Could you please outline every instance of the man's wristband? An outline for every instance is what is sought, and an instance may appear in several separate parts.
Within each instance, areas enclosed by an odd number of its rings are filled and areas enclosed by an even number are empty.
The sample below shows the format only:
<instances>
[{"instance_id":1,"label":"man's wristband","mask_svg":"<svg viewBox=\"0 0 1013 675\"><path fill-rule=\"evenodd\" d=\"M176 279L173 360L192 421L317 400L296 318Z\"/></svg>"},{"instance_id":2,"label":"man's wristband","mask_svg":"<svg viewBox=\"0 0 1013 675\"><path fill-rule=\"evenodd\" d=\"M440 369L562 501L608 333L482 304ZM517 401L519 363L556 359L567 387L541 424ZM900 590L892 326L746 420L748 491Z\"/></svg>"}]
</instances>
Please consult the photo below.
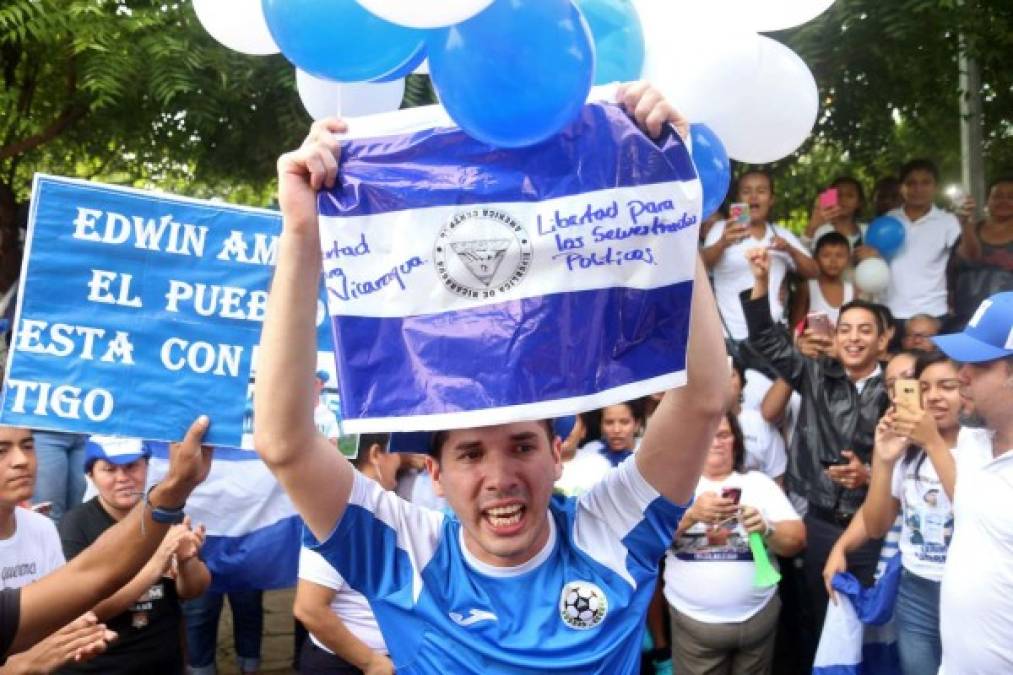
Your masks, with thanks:
<instances>
[{"instance_id":1,"label":"man's wristband","mask_svg":"<svg viewBox=\"0 0 1013 675\"><path fill-rule=\"evenodd\" d=\"M157 483L146 492L144 502L146 507L150 509L152 520L158 523L167 524L180 524L184 519L185 515L184 511L185 503L177 507L160 507L153 504L150 499L151 493L158 485Z\"/></svg>"}]
</instances>

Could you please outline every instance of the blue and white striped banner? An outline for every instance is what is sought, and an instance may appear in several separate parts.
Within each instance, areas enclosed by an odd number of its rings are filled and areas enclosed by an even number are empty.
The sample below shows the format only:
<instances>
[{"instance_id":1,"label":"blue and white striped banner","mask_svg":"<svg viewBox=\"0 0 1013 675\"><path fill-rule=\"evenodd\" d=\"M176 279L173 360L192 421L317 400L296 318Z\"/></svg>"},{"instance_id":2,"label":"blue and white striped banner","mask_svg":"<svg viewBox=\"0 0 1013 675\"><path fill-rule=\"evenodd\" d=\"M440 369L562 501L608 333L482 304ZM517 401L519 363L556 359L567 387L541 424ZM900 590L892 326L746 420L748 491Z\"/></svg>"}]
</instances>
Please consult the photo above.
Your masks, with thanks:
<instances>
[{"instance_id":1,"label":"blue and white striped banner","mask_svg":"<svg viewBox=\"0 0 1013 675\"><path fill-rule=\"evenodd\" d=\"M590 104L573 126L547 142L520 150L499 150L475 141L456 128L433 128L406 134L349 140L343 147L339 186L319 195L320 226L329 311L333 318L344 426L347 432L431 430L560 416L679 386L685 381L685 359L702 190L686 146L670 131L660 146L642 134L616 105Z\"/></svg>"}]
</instances>

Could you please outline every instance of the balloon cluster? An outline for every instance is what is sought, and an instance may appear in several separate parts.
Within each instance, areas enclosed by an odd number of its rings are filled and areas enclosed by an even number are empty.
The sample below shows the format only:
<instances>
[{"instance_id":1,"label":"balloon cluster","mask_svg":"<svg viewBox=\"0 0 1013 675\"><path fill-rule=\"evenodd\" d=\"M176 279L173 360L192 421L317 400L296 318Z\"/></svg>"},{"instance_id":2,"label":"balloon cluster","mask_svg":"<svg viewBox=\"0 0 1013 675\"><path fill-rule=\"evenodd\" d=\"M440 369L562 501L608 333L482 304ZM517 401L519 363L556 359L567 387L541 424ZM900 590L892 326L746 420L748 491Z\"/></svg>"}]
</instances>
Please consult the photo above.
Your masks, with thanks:
<instances>
[{"instance_id":1,"label":"balloon cluster","mask_svg":"<svg viewBox=\"0 0 1013 675\"><path fill-rule=\"evenodd\" d=\"M644 78L653 82L692 122L706 124L695 128L705 158L693 153L698 164L706 164L705 202L720 205L728 186L728 157L751 163L768 163L792 153L808 137L816 120L818 101L816 83L803 61L785 45L759 34L804 23L828 9L832 0L438 0L192 0L197 16L209 33L227 47L249 54L281 53L296 66L299 95L313 117L335 114L351 116L397 109L404 90L404 77L413 72L429 72L439 99L453 120L471 136L499 147L521 147L545 140L574 119L593 85Z\"/></svg>"}]
</instances>

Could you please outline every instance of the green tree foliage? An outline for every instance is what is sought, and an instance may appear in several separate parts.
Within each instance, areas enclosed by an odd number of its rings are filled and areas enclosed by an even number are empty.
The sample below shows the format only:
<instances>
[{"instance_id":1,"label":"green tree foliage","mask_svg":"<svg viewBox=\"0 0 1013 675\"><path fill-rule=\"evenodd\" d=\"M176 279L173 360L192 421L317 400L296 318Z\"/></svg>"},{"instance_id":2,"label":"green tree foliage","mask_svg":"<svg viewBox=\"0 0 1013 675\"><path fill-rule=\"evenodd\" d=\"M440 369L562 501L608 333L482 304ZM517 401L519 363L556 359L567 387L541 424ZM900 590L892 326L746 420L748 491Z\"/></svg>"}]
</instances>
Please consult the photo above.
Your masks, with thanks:
<instances>
[{"instance_id":1,"label":"green tree foliage","mask_svg":"<svg viewBox=\"0 0 1013 675\"><path fill-rule=\"evenodd\" d=\"M894 174L902 162L917 155L932 158L940 164L945 182L960 181L960 138L958 48L960 34L965 37L968 51L979 61L983 86L986 172L991 176L1013 170L1013 71L1009 68L1013 49L1013 3L1005 0L839 0L818 20L776 36L794 48L810 66L820 88L822 107L814 134L799 152L773 166L779 181L780 213L795 224L802 223L818 191L838 174L847 172L862 179L869 188L877 177Z\"/></svg>"},{"instance_id":2,"label":"green tree foliage","mask_svg":"<svg viewBox=\"0 0 1013 675\"><path fill-rule=\"evenodd\" d=\"M309 122L296 96L292 67L281 56L255 57L234 53L207 36L186 0L4 0L0 7L0 228L8 247L17 207L27 200L32 173L42 171L253 204L270 204L276 155L299 142ZM818 20L779 35L808 61L820 86L823 109L814 135L797 154L772 166L778 178L781 215L799 223L818 190L837 173L854 173L870 184L876 176L892 172L907 156L924 155L939 159L948 180L959 177L957 37L960 32L981 64L984 86L988 169L993 173L1013 166L1013 95L1008 64L1013 45L1013 4L1006 0L840 0ZM435 100L427 77L411 77L404 105L425 104Z\"/></svg>"},{"instance_id":3,"label":"green tree foliage","mask_svg":"<svg viewBox=\"0 0 1013 675\"><path fill-rule=\"evenodd\" d=\"M243 56L221 47L203 31L188 2L161 2L154 0L6 0L0 7L0 201L0 225L9 255L16 210L27 199L33 172L42 171L194 194L215 194L231 200L264 203L267 179L279 148L289 147L301 138L309 121L295 96L293 70L281 57L259 58Z\"/></svg>"}]
</instances>

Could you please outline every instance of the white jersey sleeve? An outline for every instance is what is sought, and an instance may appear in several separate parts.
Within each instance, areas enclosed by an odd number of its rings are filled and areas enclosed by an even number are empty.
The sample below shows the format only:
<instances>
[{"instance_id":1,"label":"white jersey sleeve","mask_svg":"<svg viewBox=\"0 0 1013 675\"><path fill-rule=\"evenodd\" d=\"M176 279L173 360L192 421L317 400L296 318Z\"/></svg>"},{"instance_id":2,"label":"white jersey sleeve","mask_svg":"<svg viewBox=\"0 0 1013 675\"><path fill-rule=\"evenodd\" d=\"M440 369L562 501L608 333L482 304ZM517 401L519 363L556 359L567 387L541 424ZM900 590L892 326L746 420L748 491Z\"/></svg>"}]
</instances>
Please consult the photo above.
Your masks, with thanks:
<instances>
[{"instance_id":1,"label":"white jersey sleeve","mask_svg":"<svg viewBox=\"0 0 1013 675\"><path fill-rule=\"evenodd\" d=\"M676 527L688 505L679 506L667 500L650 485L640 472L634 455L612 470L596 485L578 499L574 527L573 541L577 547L614 571L634 587L642 580L653 578L657 573L659 561L672 541Z\"/></svg>"},{"instance_id":2,"label":"white jersey sleeve","mask_svg":"<svg viewBox=\"0 0 1013 675\"><path fill-rule=\"evenodd\" d=\"M414 599L418 598L422 589L421 571L431 562L443 532L444 515L412 504L384 489L376 482L356 472L348 504L340 521L325 542L318 542L307 529L304 534L304 545L321 555L353 589L369 598L389 595L410 587Z\"/></svg>"},{"instance_id":3,"label":"white jersey sleeve","mask_svg":"<svg viewBox=\"0 0 1013 675\"><path fill-rule=\"evenodd\" d=\"M298 578L335 591L341 590L345 585L344 579L320 554L303 546L300 551L298 570Z\"/></svg>"}]
</instances>

